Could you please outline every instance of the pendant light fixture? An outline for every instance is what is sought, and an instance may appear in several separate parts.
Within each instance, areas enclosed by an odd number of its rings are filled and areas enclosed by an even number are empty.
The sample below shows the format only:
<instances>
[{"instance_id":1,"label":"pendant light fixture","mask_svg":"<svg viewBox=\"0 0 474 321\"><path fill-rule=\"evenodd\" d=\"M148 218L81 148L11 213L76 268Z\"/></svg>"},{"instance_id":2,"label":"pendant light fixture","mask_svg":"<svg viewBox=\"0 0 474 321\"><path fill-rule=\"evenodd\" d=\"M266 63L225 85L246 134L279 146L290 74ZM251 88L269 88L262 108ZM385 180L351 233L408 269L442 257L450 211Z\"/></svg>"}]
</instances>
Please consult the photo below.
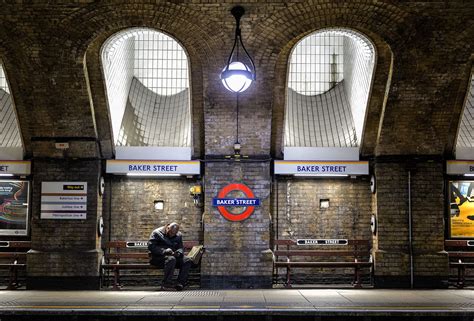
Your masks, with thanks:
<instances>
[{"instance_id":1,"label":"pendant light fixture","mask_svg":"<svg viewBox=\"0 0 474 321\"><path fill-rule=\"evenodd\" d=\"M243 16L245 12L244 8L240 6L237 6L231 9L231 14L235 17L236 23L235 37L233 46L226 65L220 75L220 78L223 84L228 90L236 93L240 93L246 90L256 78L255 66L253 60L246 49L242 41L241 35L240 22L241 17Z\"/></svg>"}]
</instances>

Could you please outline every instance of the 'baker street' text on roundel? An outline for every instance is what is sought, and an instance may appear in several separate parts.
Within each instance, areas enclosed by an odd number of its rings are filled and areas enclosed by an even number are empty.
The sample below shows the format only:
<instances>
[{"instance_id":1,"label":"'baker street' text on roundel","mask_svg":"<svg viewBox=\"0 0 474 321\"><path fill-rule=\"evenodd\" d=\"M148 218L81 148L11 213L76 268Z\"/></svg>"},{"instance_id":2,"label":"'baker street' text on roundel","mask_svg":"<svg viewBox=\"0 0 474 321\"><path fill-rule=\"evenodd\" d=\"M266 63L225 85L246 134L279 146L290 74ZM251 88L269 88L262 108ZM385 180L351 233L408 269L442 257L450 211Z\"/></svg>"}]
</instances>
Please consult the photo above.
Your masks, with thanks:
<instances>
[{"instance_id":1,"label":"'baker street' text on roundel","mask_svg":"<svg viewBox=\"0 0 474 321\"><path fill-rule=\"evenodd\" d=\"M247 186L243 184L239 183L233 183L226 186L219 191L217 198L213 198L213 206L216 206L221 215L227 219L231 221L241 221L247 219L253 212L256 206L260 206L260 199L255 198L254 194L251 189ZM242 192L245 196L245 198L228 198L228 195L233 191L238 191ZM236 214L230 212L226 207L244 207L245 209L243 212Z\"/></svg>"}]
</instances>

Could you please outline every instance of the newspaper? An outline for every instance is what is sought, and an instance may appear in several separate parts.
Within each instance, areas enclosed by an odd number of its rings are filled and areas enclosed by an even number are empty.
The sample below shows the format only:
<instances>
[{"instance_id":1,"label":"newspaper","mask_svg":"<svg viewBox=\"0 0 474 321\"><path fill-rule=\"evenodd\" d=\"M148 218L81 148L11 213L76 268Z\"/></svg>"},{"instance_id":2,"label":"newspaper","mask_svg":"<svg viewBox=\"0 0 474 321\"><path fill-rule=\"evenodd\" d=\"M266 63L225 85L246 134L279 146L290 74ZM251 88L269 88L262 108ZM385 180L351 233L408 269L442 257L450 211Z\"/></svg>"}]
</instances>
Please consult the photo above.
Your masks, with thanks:
<instances>
[{"instance_id":1,"label":"newspaper","mask_svg":"<svg viewBox=\"0 0 474 321\"><path fill-rule=\"evenodd\" d=\"M202 245L196 245L198 246L193 246L189 253L187 255L192 261L195 264L199 264L201 258L204 251L204 246Z\"/></svg>"}]
</instances>

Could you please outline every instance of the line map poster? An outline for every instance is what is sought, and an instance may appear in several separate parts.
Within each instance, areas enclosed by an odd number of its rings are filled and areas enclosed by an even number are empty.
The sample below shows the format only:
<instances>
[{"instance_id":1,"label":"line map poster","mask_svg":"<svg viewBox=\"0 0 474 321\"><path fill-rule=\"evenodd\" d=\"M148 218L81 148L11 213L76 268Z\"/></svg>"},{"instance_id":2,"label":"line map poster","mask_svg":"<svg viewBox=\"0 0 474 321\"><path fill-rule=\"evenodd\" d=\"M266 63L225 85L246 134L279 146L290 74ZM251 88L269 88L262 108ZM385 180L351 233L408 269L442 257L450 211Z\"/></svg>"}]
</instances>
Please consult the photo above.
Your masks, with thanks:
<instances>
[{"instance_id":1,"label":"line map poster","mask_svg":"<svg viewBox=\"0 0 474 321\"><path fill-rule=\"evenodd\" d=\"M27 235L28 215L28 201L29 181L4 181L4 180L0 182L0 235Z\"/></svg>"}]
</instances>

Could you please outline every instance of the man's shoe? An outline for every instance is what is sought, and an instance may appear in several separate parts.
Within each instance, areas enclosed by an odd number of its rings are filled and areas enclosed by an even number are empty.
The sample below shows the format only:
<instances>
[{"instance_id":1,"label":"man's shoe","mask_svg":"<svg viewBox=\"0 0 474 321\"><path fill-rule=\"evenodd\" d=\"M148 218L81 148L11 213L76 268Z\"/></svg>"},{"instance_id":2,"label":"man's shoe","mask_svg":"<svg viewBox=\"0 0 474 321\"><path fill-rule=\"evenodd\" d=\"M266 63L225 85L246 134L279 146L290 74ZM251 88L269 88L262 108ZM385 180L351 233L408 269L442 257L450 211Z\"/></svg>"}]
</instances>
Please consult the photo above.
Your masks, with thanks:
<instances>
[{"instance_id":1,"label":"man's shoe","mask_svg":"<svg viewBox=\"0 0 474 321\"><path fill-rule=\"evenodd\" d=\"M169 283L165 283L161 285L161 290L166 291L170 291L175 290L175 286L173 284Z\"/></svg>"},{"instance_id":2,"label":"man's shoe","mask_svg":"<svg viewBox=\"0 0 474 321\"><path fill-rule=\"evenodd\" d=\"M180 283L177 283L175 287L176 290L178 291L182 291L184 289L184 285Z\"/></svg>"}]
</instances>

